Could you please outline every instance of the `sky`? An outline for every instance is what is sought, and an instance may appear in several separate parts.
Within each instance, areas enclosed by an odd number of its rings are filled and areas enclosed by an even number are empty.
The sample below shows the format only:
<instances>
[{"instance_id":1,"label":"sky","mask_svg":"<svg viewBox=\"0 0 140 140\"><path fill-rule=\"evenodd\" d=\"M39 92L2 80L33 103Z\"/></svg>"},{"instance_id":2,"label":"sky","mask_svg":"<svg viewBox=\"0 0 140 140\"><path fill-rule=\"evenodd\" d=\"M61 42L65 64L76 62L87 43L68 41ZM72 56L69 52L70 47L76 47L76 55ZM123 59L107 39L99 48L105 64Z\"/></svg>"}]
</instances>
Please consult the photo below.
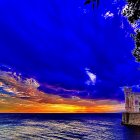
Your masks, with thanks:
<instances>
[{"instance_id":1,"label":"sky","mask_svg":"<svg viewBox=\"0 0 140 140\"><path fill-rule=\"evenodd\" d=\"M126 86L139 88L140 82L140 64L136 62L132 54L132 50L134 49L134 41L131 35L135 30L122 14L122 10L126 4L125 1L115 0L110 0L106 1L100 0L99 6L92 9L92 5L84 5L84 0L76 0L66 1L55 0L51 1L39 0L34 1L30 0L11 1L9 0L4 1L0 1L0 10L1 14L0 21L0 92L1 96L0 101L0 112L35 112L57 113L99 112L119 112L124 110L124 100L123 87Z\"/></svg>"}]
</instances>

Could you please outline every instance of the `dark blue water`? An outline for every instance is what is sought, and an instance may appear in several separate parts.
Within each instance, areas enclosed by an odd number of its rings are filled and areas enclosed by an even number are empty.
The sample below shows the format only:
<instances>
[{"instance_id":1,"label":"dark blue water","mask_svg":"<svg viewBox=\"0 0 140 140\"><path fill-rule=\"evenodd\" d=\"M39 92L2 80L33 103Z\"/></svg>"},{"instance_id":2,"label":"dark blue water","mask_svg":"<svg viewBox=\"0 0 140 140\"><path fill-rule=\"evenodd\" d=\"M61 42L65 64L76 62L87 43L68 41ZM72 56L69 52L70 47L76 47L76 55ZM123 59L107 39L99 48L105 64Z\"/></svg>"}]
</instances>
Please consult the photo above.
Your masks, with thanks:
<instances>
[{"instance_id":1,"label":"dark blue water","mask_svg":"<svg viewBox=\"0 0 140 140\"><path fill-rule=\"evenodd\" d=\"M129 127L123 126L121 124L121 114L0 114L0 140L54 140L140 140L140 128Z\"/></svg>"}]
</instances>

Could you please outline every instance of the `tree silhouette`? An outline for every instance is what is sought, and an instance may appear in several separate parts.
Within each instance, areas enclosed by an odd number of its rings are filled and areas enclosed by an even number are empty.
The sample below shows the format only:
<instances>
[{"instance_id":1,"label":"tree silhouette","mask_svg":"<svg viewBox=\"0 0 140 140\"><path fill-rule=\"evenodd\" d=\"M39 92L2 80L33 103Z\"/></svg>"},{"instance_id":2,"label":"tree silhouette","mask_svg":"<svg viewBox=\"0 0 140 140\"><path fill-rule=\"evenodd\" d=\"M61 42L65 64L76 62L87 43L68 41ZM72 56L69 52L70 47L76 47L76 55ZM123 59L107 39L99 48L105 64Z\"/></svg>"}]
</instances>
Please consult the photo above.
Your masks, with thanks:
<instances>
[{"instance_id":1,"label":"tree silhouette","mask_svg":"<svg viewBox=\"0 0 140 140\"><path fill-rule=\"evenodd\" d=\"M84 4L84 5L91 4L92 4L93 9L94 8L96 4L97 8L99 5L99 0L86 0Z\"/></svg>"},{"instance_id":2,"label":"tree silhouette","mask_svg":"<svg viewBox=\"0 0 140 140\"><path fill-rule=\"evenodd\" d=\"M135 31L136 33L132 35L135 41L135 50L134 48L133 53L134 57L135 55L136 61L140 62L140 27L137 26L140 26L140 21L139 23L140 19L140 0L127 0L127 5L124 11L123 10L123 15L127 17L129 22L134 26L136 26L136 30Z\"/></svg>"},{"instance_id":3,"label":"tree silhouette","mask_svg":"<svg viewBox=\"0 0 140 140\"><path fill-rule=\"evenodd\" d=\"M125 10L123 11L123 15L127 17L129 22L133 25L136 26L138 25L139 27L136 28L135 32L136 33L132 35L135 41L135 48L132 53L133 53L134 57L135 57L137 62L140 62L140 0L127 0L127 4ZM93 9L94 8L96 4L97 8L99 5L99 0L86 0L84 4L84 5L91 4L92 4Z\"/></svg>"}]
</instances>

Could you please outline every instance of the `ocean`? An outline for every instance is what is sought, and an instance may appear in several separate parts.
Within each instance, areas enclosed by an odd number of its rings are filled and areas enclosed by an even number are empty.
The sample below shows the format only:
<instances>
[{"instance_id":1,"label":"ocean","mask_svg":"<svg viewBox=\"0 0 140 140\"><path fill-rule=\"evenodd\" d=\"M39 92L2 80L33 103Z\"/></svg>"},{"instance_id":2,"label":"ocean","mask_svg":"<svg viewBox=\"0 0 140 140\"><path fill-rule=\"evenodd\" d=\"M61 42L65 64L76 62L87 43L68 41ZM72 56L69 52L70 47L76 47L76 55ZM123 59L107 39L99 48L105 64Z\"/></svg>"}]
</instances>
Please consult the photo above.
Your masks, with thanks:
<instances>
[{"instance_id":1,"label":"ocean","mask_svg":"<svg viewBox=\"0 0 140 140\"><path fill-rule=\"evenodd\" d=\"M115 114L0 114L0 140L140 140L140 128L136 127L130 127L121 125L121 114L117 114L113 113Z\"/></svg>"}]
</instances>

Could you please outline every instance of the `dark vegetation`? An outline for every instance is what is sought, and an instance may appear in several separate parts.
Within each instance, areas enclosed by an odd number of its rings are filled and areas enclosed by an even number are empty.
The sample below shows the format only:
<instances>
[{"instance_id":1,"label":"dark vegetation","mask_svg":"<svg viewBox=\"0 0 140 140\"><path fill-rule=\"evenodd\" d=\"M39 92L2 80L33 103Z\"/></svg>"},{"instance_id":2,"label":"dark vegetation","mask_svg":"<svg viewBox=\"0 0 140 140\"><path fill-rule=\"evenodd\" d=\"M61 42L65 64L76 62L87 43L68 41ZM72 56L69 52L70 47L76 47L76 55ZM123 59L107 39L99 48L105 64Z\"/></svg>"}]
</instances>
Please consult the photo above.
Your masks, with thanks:
<instances>
[{"instance_id":1,"label":"dark vegetation","mask_svg":"<svg viewBox=\"0 0 140 140\"><path fill-rule=\"evenodd\" d=\"M126 16L131 24L140 26L140 0L127 0L127 8L124 10L123 15ZM136 33L132 35L135 41L135 48L133 52L133 54L136 58L136 61L140 62L140 29L139 29L140 27L137 27L136 29Z\"/></svg>"},{"instance_id":2,"label":"dark vegetation","mask_svg":"<svg viewBox=\"0 0 140 140\"><path fill-rule=\"evenodd\" d=\"M84 5L91 4L92 4L93 9L96 5L98 8L99 4L99 0L86 0L84 4Z\"/></svg>"},{"instance_id":3,"label":"dark vegetation","mask_svg":"<svg viewBox=\"0 0 140 140\"><path fill-rule=\"evenodd\" d=\"M133 50L133 54L136 59L137 62L140 62L140 4L140 0L126 0L127 2L127 8L125 8L124 12L123 10L123 15L127 17L129 22L133 25L138 25L139 27L136 28L135 32L136 33L131 36L134 38L135 42L135 49ZM84 4L86 5L88 4L92 4L93 9L94 8L96 4L98 8L99 2L99 0L86 0Z\"/></svg>"}]
</instances>

